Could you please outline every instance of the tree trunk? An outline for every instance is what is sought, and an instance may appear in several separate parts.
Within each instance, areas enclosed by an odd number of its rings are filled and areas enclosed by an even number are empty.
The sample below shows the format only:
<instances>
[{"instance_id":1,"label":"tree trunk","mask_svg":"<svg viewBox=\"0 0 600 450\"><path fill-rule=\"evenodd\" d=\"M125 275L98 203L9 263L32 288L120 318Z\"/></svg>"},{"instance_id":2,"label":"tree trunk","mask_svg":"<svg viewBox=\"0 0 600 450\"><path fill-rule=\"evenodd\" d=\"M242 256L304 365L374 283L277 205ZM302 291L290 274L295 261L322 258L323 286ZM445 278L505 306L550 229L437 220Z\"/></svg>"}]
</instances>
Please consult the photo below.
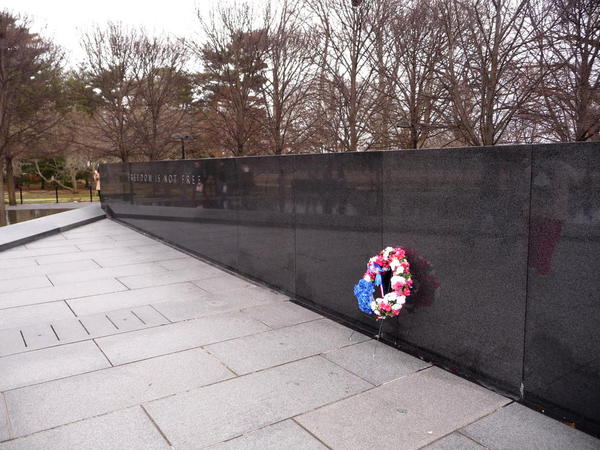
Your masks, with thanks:
<instances>
[{"instance_id":1,"label":"tree trunk","mask_svg":"<svg viewBox=\"0 0 600 450\"><path fill-rule=\"evenodd\" d=\"M13 162L12 158L6 157L5 163L6 163L6 178L7 189L8 193L9 205L13 206L16 205L16 191L14 171Z\"/></svg>"},{"instance_id":2,"label":"tree trunk","mask_svg":"<svg viewBox=\"0 0 600 450\"><path fill-rule=\"evenodd\" d=\"M3 165L4 167L4 162L3 158L0 158L0 226L7 225L6 214L4 199L4 176L3 172L4 170Z\"/></svg>"},{"instance_id":3,"label":"tree trunk","mask_svg":"<svg viewBox=\"0 0 600 450\"><path fill-rule=\"evenodd\" d=\"M71 178L72 186L73 188L72 193L75 194L79 193L76 174L77 176L77 171L75 170L74 169L71 173Z\"/></svg>"}]
</instances>

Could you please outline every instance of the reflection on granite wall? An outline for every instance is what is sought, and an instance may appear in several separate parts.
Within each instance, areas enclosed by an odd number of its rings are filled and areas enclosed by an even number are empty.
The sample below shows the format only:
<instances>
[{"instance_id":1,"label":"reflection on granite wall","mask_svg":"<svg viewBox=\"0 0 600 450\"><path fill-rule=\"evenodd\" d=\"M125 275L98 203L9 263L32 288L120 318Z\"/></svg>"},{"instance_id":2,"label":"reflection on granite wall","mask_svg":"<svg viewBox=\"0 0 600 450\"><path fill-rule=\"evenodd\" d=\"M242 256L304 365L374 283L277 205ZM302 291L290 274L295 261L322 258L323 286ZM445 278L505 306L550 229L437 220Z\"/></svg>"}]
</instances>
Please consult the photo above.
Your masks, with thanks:
<instances>
[{"instance_id":1,"label":"reflection on granite wall","mask_svg":"<svg viewBox=\"0 0 600 450\"><path fill-rule=\"evenodd\" d=\"M388 341L530 402L560 408L561 413L593 430L600 422L600 330L598 287L600 224L600 143L546 145L262 157L102 165L104 207L116 218L194 253L283 290L300 302L325 310L363 330L376 333L374 319L359 312L352 291L369 258L386 245L406 247L418 288L397 320L386 320L384 330Z\"/></svg>"},{"instance_id":2,"label":"reflection on granite wall","mask_svg":"<svg viewBox=\"0 0 600 450\"><path fill-rule=\"evenodd\" d=\"M413 298L414 309L393 322L395 332L402 340L427 349L453 361L460 360L462 365L476 374L482 374L496 385L516 394L521 383L524 332L529 191L530 152L528 147L503 148L478 148L404 152L400 155L389 152L383 156L383 179L395 181L385 187L383 202L384 219L383 232L384 242L398 244L409 248L428 261L435 271L440 286L432 299Z\"/></svg>"},{"instance_id":3,"label":"reflection on granite wall","mask_svg":"<svg viewBox=\"0 0 600 450\"><path fill-rule=\"evenodd\" d=\"M542 400L579 414L573 420L593 420L588 426L600 433L600 285L600 143L593 145L568 144L534 147L532 155L533 161L529 250L524 383L527 397L534 401Z\"/></svg>"}]
</instances>

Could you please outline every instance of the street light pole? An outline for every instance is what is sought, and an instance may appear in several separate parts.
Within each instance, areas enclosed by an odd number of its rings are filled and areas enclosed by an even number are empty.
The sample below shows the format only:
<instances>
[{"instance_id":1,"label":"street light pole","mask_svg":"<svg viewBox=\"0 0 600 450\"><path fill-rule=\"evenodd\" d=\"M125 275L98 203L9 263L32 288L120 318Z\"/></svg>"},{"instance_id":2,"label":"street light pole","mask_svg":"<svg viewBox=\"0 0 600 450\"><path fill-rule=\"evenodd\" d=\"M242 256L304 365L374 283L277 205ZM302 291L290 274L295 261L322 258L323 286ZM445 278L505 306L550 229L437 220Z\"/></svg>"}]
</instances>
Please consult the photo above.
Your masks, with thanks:
<instances>
[{"instance_id":1,"label":"street light pole","mask_svg":"<svg viewBox=\"0 0 600 450\"><path fill-rule=\"evenodd\" d=\"M193 135L185 135L181 133L177 132L179 133L173 133L172 138L176 140L180 140L181 144L181 159L184 160L186 159L185 148L185 140L189 140L193 139Z\"/></svg>"}]
</instances>

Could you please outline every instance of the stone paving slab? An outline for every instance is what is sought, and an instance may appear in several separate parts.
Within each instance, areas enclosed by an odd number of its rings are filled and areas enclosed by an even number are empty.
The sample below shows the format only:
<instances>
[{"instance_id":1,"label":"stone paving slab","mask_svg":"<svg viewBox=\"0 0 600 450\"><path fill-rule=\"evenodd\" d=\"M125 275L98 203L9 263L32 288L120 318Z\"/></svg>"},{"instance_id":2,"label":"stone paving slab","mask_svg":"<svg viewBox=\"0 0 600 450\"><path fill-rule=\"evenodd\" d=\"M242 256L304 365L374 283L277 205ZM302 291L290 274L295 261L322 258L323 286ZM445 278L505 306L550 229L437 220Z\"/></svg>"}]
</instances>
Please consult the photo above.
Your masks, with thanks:
<instances>
[{"instance_id":1,"label":"stone paving slab","mask_svg":"<svg viewBox=\"0 0 600 450\"><path fill-rule=\"evenodd\" d=\"M133 275L146 274L155 274L168 271L166 269L153 263L136 264L126 265L108 268L100 268L97 266L89 270L78 270L66 273L50 274L48 277L54 285L61 285L73 283L73 278L77 279L79 282L96 280L110 278L125 277Z\"/></svg>"},{"instance_id":2,"label":"stone paving slab","mask_svg":"<svg viewBox=\"0 0 600 450\"><path fill-rule=\"evenodd\" d=\"M0 442L7 440L11 437L12 431L6 404L3 393L0 393Z\"/></svg>"},{"instance_id":3,"label":"stone paving slab","mask_svg":"<svg viewBox=\"0 0 600 450\"><path fill-rule=\"evenodd\" d=\"M55 234L35 240L23 245L24 248L41 248L57 246L68 245L72 245L72 243L68 242L65 237L61 234Z\"/></svg>"},{"instance_id":4,"label":"stone paving slab","mask_svg":"<svg viewBox=\"0 0 600 450\"><path fill-rule=\"evenodd\" d=\"M371 385L324 359L317 356L288 364L244 377L240 377L185 393L148 403L146 409L176 449L195 449L226 440L274 423L317 407L369 389Z\"/></svg>"},{"instance_id":5,"label":"stone paving slab","mask_svg":"<svg viewBox=\"0 0 600 450\"><path fill-rule=\"evenodd\" d=\"M104 279L64 285L24 290L14 292L0 293L0 309L64 300L128 290L126 287L115 279Z\"/></svg>"},{"instance_id":6,"label":"stone paving slab","mask_svg":"<svg viewBox=\"0 0 600 450\"><path fill-rule=\"evenodd\" d=\"M84 251L79 245L93 244L100 245L107 243L118 244L110 235L119 231L115 230L109 230L107 231L95 231L84 234L78 234L69 236L63 233L60 236L65 240L60 242L55 241L55 244L59 243L64 246L64 243L76 245L80 250ZM86 249L85 251L99 250L101 249ZM114 248L119 248L119 245L107 249ZM131 239L137 239L137 237L132 236ZM34 244L28 244L28 246L32 246Z\"/></svg>"},{"instance_id":7,"label":"stone paving slab","mask_svg":"<svg viewBox=\"0 0 600 450\"><path fill-rule=\"evenodd\" d=\"M483 446L471 439L457 432L455 432L423 448L425 450L485 450L486 447ZM521 448L525 450L525 447Z\"/></svg>"},{"instance_id":8,"label":"stone paving slab","mask_svg":"<svg viewBox=\"0 0 600 450\"><path fill-rule=\"evenodd\" d=\"M0 281L0 293L10 293L22 290L26 290L35 288L48 287L54 286L47 277L43 275L37 276L31 276L24 278L20 278L5 280Z\"/></svg>"},{"instance_id":9,"label":"stone paving slab","mask_svg":"<svg viewBox=\"0 0 600 450\"><path fill-rule=\"evenodd\" d=\"M25 345L19 329L6 329L4 330L0 330L0 355L2 356L20 352L22 352L25 347Z\"/></svg>"},{"instance_id":10,"label":"stone paving slab","mask_svg":"<svg viewBox=\"0 0 600 450\"><path fill-rule=\"evenodd\" d=\"M57 255L71 253L76 253L82 251L74 245L71 244L58 247L40 248L33 249L21 248L20 247L0 252L0 260L9 260L17 258L38 257L52 255Z\"/></svg>"},{"instance_id":11,"label":"stone paving slab","mask_svg":"<svg viewBox=\"0 0 600 450\"><path fill-rule=\"evenodd\" d=\"M440 369L432 367L385 384L370 391L295 418L298 422L327 445L334 448L412 449L426 445L496 410L509 403L508 399Z\"/></svg>"},{"instance_id":12,"label":"stone paving slab","mask_svg":"<svg viewBox=\"0 0 600 450\"><path fill-rule=\"evenodd\" d=\"M111 312L106 315L107 319L114 325L117 330L125 332L136 330L144 327L145 323L140 320L138 316L134 314L129 310L120 310L117 312Z\"/></svg>"},{"instance_id":13,"label":"stone paving slab","mask_svg":"<svg viewBox=\"0 0 600 450\"><path fill-rule=\"evenodd\" d=\"M164 273L146 274L131 276L119 277L119 280L130 289L135 289L172 284L197 280L202 280L220 275L223 272L209 266L203 270L193 269L188 269L173 271L164 271Z\"/></svg>"},{"instance_id":14,"label":"stone paving slab","mask_svg":"<svg viewBox=\"0 0 600 450\"><path fill-rule=\"evenodd\" d=\"M28 349L39 349L59 344L59 340L50 323L46 323L44 324L39 324L23 327L20 331L23 337L25 345Z\"/></svg>"},{"instance_id":15,"label":"stone paving slab","mask_svg":"<svg viewBox=\"0 0 600 450\"><path fill-rule=\"evenodd\" d=\"M90 341L71 344L25 353L0 358L0 391L7 390L77 374L109 367L110 364L94 343Z\"/></svg>"},{"instance_id":16,"label":"stone paving slab","mask_svg":"<svg viewBox=\"0 0 600 450\"><path fill-rule=\"evenodd\" d=\"M73 318L74 316L72 312L65 302L54 302L6 309L0 310L0 329L15 328L31 325L42 322L50 321Z\"/></svg>"},{"instance_id":17,"label":"stone paving slab","mask_svg":"<svg viewBox=\"0 0 600 450\"><path fill-rule=\"evenodd\" d=\"M203 317L204 316L224 312L230 312L258 305L272 304L275 302L282 302L288 298L268 290L252 286L220 294L210 294L204 290L202 297L192 298L179 298L176 300L152 304L155 308L172 321L179 321ZM262 321L260 318L253 316L258 320Z\"/></svg>"},{"instance_id":18,"label":"stone paving slab","mask_svg":"<svg viewBox=\"0 0 600 450\"><path fill-rule=\"evenodd\" d=\"M230 291L235 291L250 288L255 288L257 285L247 280L222 271L214 272L214 275L207 280L200 283L207 291L213 294L221 294Z\"/></svg>"},{"instance_id":19,"label":"stone paving slab","mask_svg":"<svg viewBox=\"0 0 600 450\"><path fill-rule=\"evenodd\" d=\"M31 242L24 245L23 248L30 249L39 249L59 247L64 247L76 245L78 243L71 241L67 240L62 234L57 234L59 235L54 235ZM90 241L103 240L107 238L97 237L94 238L90 237Z\"/></svg>"},{"instance_id":20,"label":"stone paving slab","mask_svg":"<svg viewBox=\"0 0 600 450\"><path fill-rule=\"evenodd\" d=\"M132 249L122 248L111 249L94 251L79 251L45 256L35 257L36 262L40 265L57 265L69 262L91 259L95 260L111 260L124 261L123 263L129 263L129 258L133 258L137 256L141 256Z\"/></svg>"},{"instance_id":21,"label":"stone paving slab","mask_svg":"<svg viewBox=\"0 0 600 450\"><path fill-rule=\"evenodd\" d=\"M6 280L20 278L26 278L38 275L48 275L64 273L69 274L73 274L78 271L83 271L88 270L99 269L100 266L90 259L53 266L48 266L30 265L25 267L11 268L2 268L0 271L0 280Z\"/></svg>"},{"instance_id":22,"label":"stone paving slab","mask_svg":"<svg viewBox=\"0 0 600 450\"><path fill-rule=\"evenodd\" d=\"M170 322L151 306L139 306L141 307L130 308L74 318L72 312L69 311L71 318L49 322L40 321L36 324L12 329L0 330L0 356L27 352L49 347L80 341L89 340L100 337L108 336L165 324ZM3 341L9 344L2 345ZM6 334L7 339L2 338Z\"/></svg>"},{"instance_id":23,"label":"stone paving slab","mask_svg":"<svg viewBox=\"0 0 600 450\"><path fill-rule=\"evenodd\" d=\"M69 305L78 316L82 315L86 315L119 309L163 302L173 298L182 299L196 299L205 297L208 293L192 283L181 283L172 285L132 290L126 290L122 292L87 297L68 301ZM121 284L125 290L126 288Z\"/></svg>"},{"instance_id":24,"label":"stone paving slab","mask_svg":"<svg viewBox=\"0 0 600 450\"><path fill-rule=\"evenodd\" d=\"M6 260L0 260L0 270L20 268L28 267L37 266L38 264L35 258L31 257L27 258L23 258Z\"/></svg>"},{"instance_id":25,"label":"stone paving slab","mask_svg":"<svg viewBox=\"0 0 600 450\"><path fill-rule=\"evenodd\" d=\"M167 450L171 448L141 408L137 407L89 419L0 444L0 450L114 450L118 449L137 450Z\"/></svg>"},{"instance_id":26,"label":"stone paving slab","mask_svg":"<svg viewBox=\"0 0 600 450\"><path fill-rule=\"evenodd\" d=\"M141 236L139 237L131 237L130 239L123 241L117 241L112 238L100 241L98 240L94 240L87 242L77 242L76 245L82 251L92 251L126 247L127 248L132 248L145 246L151 244L155 244L155 240Z\"/></svg>"},{"instance_id":27,"label":"stone paving slab","mask_svg":"<svg viewBox=\"0 0 600 450\"><path fill-rule=\"evenodd\" d=\"M338 324L328 319L317 320L267 332L243 337L207 346L208 350L238 374L245 374L321 353L333 349L365 341L369 338L348 328Z\"/></svg>"},{"instance_id":28,"label":"stone paving slab","mask_svg":"<svg viewBox=\"0 0 600 450\"><path fill-rule=\"evenodd\" d=\"M217 297L234 299L236 297L241 297L249 303L249 305L255 304L256 300L261 300L266 298L270 301L286 301L290 299L287 295L259 286L253 285L249 285L241 288L231 289L227 289L217 292L213 292L212 295ZM192 283L200 287L208 292L211 292L211 279L207 279L200 281L193 281Z\"/></svg>"},{"instance_id":29,"label":"stone paving slab","mask_svg":"<svg viewBox=\"0 0 600 450\"><path fill-rule=\"evenodd\" d=\"M60 344L75 342L89 339L93 337L83 324L82 320L72 318L58 321L53 321L52 327Z\"/></svg>"},{"instance_id":30,"label":"stone paving slab","mask_svg":"<svg viewBox=\"0 0 600 450\"><path fill-rule=\"evenodd\" d=\"M216 359L200 348L168 355L53 381L6 392L5 397L13 428L12 438L52 428L61 425L132 406L180 392L186 391L233 377L233 373L228 370Z\"/></svg>"},{"instance_id":31,"label":"stone paving slab","mask_svg":"<svg viewBox=\"0 0 600 450\"><path fill-rule=\"evenodd\" d=\"M136 253L137 254L128 253L120 257L116 257L107 255L94 257L93 260L103 267L114 267L124 265L144 263L157 262L163 261L171 259L176 259L181 257L182 253L167 248L163 252L146 254L142 254Z\"/></svg>"},{"instance_id":32,"label":"stone paving slab","mask_svg":"<svg viewBox=\"0 0 600 450\"><path fill-rule=\"evenodd\" d=\"M178 270L191 269L195 267L202 269L208 265L210 265L205 262L197 259L187 255L181 255L181 257L169 260L157 262L157 264L169 270Z\"/></svg>"},{"instance_id":33,"label":"stone paving slab","mask_svg":"<svg viewBox=\"0 0 600 450\"><path fill-rule=\"evenodd\" d=\"M209 447L210 449L219 450L268 450L291 449L314 450L325 450L327 448L305 430L290 419L276 424L265 427L261 429L231 440Z\"/></svg>"},{"instance_id":34,"label":"stone paving slab","mask_svg":"<svg viewBox=\"0 0 600 450\"><path fill-rule=\"evenodd\" d=\"M75 237L88 237L95 234L106 235L110 235L112 237L118 234L127 234L133 236L140 236L141 234L134 231L129 228L111 220L101 220L94 224L83 227L79 227L71 229L62 233L62 235L68 239Z\"/></svg>"},{"instance_id":35,"label":"stone paving slab","mask_svg":"<svg viewBox=\"0 0 600 450\"><path fill-rule=\"evenodd\" d=\"M178 253L182 256L186 254L176 249L158 241L154 239L150 239L149 245L140 246L135 248L136 252L143 254L157 253L161 253L168 249L174 251ZM116 238L120 241L123 242L123 246L127 246L127 242L129 242L129 238L128 240L122 239L122 235ZM138 232L132 231L135 233L139 236Z\"/></svg>"},{"instance_id":36,"label":"stone paving slab","mask_svg":"<svg viewBox=\"0 0 600 450\"><path fill-rule=\"evenodd\" d=\"M476 422L460 431L489 449L528 449L561 450L565 449L576 450L591 450L600 448L600 441L586 434L536 412L522 405L514 403L507 407Z\"/></svg>"},{"instance_id":37,"label":"stone paving slab","mask_svg":"<svg viewBox=\"0 0 600 450\"><path fill-rule=\"evenodd\" d=\"M267 305L248 308L244 310L247 314L266 324L273 329L280 328L301 323L323 318L324 317L302 306L289 302L272 303Z\"/></svg>"},{"instance_id":38,"label":"stone paving slab","mask_svg":"<svg viewBox=\"0 0 600 450\"><path fill-rule=\"evenodd\" d=\"M197 347L208 344L268 330L267 326L241 313L224 314L178 323L97 339L96 342L112 363L116 365Z\"/></svg>"},{"instance_id":39,"label":"stone paving slab","mask_svg":"<svg viewBox=\"0 0 600 450\"><path fill-rule=\"evenodd\" d=\"M375 385L379 385L423 369L432 365L419 359L374 340L369 341L346 347L328 352L323 355L326 358Z\"/></svg>"},{"instance_id":40,"label":"stone paving slab","mask_svg":"<svg viewBox=\"0 0 600 450\"><path fill-rule=\"evenodd\" d=\"M145 305L137 307L111 311L103 313L80 317L79 319L91 337L95 338L120 333L147 328L168 323L168 320L161 315L154 309L150 306ZM60 335L58 328L57 333Z\"/></svg>"},{"instance_id":41,"label":"stone paving slab","mask_svg":"<svg viewBox=\"0 0 600 450\"><path fill-rule=\"evenodd\" d=\"M139 232L124 226L114 222L113 223L119 227L119 231L112 234L111 233L111 237L116 241L127 241L132 238L136 237L145 236ZM157 240L151 238L155 246L160 243ZM162 244L164 249L171 248L169 246Z\"/></svg>"},{"instance_id":42,"label":"stone paving slab","mask_svg":"<svg viewBox=\"0 0 600 450\"><path fill-rule=\"evenodd\" d=\"M175 322L199 318L209 315L217 314L227 312L237 311L247 304L241 300L237 302L232 302L228 299L218 298L211 298L206 292L202 297L191 299L179 299L153 304L153 307L170 320Z\"/></svg>"}]
</instances>

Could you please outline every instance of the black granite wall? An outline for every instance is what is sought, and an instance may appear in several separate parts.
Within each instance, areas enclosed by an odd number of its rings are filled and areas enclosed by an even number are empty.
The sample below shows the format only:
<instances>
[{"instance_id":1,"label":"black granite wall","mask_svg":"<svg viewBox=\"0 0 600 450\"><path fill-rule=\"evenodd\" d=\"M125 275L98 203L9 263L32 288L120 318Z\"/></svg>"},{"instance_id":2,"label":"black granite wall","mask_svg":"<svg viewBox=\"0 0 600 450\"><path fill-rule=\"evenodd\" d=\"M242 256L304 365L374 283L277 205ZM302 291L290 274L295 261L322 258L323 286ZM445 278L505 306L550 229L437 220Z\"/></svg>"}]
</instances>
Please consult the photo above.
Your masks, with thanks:
<instances>
[{"instance_id":1,"label":"black granite wall","mask_svg":"<svg viewBox=\"0 0 600 450\"><path fill-rule=\"evenodd\" d=\"M325 311L366 332L375 333L375 321L358 310L352 291L370 257L387 245L407 247L418 288L397 320L385 320L384 334L388 342L517 397L527 403L542 405L594 432L600 422L600 308L598 275L600 260L600 143L515 146L198 160L105 165L101 167L104 206L116 218L196 254L285 291L297 301Z\"/></svg>"}]
</instances>

